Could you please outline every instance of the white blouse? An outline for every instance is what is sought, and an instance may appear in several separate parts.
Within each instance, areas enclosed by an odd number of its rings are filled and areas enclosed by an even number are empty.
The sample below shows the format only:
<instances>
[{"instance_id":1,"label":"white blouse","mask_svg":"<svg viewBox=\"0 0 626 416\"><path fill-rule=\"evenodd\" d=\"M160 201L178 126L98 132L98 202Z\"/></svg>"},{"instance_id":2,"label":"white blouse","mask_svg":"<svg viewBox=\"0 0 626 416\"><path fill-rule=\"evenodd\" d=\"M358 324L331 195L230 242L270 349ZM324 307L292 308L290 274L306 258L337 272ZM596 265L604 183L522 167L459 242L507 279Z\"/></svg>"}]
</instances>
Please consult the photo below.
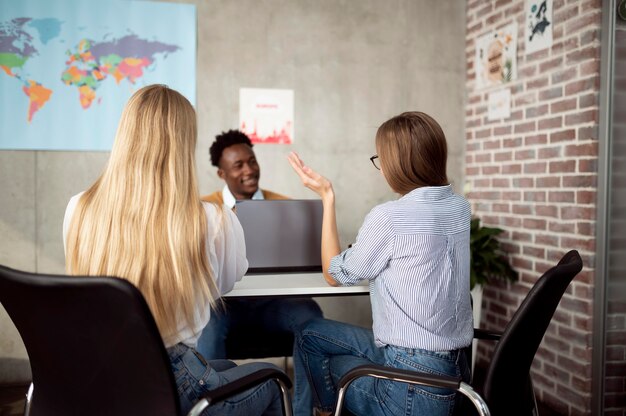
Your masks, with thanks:
<instances>
[{"instance_id":1,"label":"white blouse","mask_svg":"<svg viewBox=\"0 0 626 416\"><path fill-rule=\"evenodd\" d=\"M235 214L230 210L226 209L222 210L222 216L218 211L218 207L211 203L203 202L203 206L206 212L208 229L207 234L206 253L220 294L223 295L232 290L236 282L240 280L246 272L248 268L243 230ZM195 326L190 328L180 314L177 334L164 340L166 348L181 342L191 347L195 347L202 330L209 321L211 309L208 304L196 303ZM66 209L63 225L63 240L65 249L68 229L73 214L82 193L71 198Z\"/></svg>"}]
</instances>

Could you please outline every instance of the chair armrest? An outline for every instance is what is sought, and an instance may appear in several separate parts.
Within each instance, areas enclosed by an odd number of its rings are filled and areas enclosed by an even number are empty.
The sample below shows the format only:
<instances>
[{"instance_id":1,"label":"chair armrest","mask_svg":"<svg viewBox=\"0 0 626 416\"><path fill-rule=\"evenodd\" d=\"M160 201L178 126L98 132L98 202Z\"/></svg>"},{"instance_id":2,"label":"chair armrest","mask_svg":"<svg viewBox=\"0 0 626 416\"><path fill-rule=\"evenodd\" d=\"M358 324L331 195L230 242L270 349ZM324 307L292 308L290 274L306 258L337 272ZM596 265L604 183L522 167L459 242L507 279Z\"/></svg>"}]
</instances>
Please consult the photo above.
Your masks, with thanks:
<instances>
[{"instance_id":1,"label":"chair armrest","mask_svg":"<svg viewBox=\"0 0 626 416\"><path fill-rule=\"evenodd\" d=\"M487 416L491 415L483 399L467 384L461 381L461 379L447 376L442 376L376 365L363 365L354 368L344 375L339 381L337 386L338 394L335 412L335 416L341 415L343 404L349 385L358 378L367 376L395 381L434 387L445 388L455 390L468 397L478 410L480 415Z\"/></svg>"},{"instance_id":2,"label":"chair armrest","mask_svg":"<svg viewBox=\"0 0 626 416\"><path fill-rule=\"evenodd\" d=\"M357 379L361 377L368 376L378 378L390 379L390 380L434 387L446 388L455 390L459 387L461 380L457 378L429 374L383 366L375 365L363 365L354 368L348 372L339 380L337 388L339 389Z\"/></svg>"},{"instance_id":3,"label":"chair armrest","mask_svg":"<svg viewBox=\"0 0 626 416\"><path fill-rule=\"evenodd\" d=\"M482 329L478 328L474 328L474 338L476 339L489 340L494 340L496 341L500 339L502 334L501 332L489 331Z\"/></svg>"},{"instance_id":4,"label":"chair armrest","mask_svg":"<svg viewBox=\"0 0 626 416\"><path fill-rule=\"evenodd\" d=\"M200 415L204 409L210 406L223 401L229 398L261 384L269 380L273 380L278 384L282 394L283 408L285 415L291 415L291 407L289 395L289 390L292 385L291 381L285 373L277 369L268 368L256 371L248 375L207 392L203 395L201 399L191 410L187 416L193 416Z\"/></svg>"}]
</instances>

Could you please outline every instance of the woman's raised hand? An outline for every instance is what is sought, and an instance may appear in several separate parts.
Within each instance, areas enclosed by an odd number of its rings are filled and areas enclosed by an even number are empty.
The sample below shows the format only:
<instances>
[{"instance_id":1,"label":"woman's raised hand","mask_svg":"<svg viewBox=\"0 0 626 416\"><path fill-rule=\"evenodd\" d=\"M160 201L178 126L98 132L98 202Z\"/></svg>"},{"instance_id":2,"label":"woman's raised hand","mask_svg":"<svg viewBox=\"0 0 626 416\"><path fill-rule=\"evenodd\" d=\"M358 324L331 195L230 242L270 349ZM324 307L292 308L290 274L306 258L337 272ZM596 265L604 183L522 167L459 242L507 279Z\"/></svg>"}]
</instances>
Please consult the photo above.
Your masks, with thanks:
<instances>
[{"instance_id":1,"label":"woman's raised hand","mask_svg":"<svg viewBox=\"0 0 626 416\"><path fill-rule=\"evenodd\" d=\"M302 181L303 185L312 190L320 196L323 201L334 202L334 191L331 182L326 178L305 165L296 152L291 152L288 156L289 162Z\"/></svg>"}]
</instances>

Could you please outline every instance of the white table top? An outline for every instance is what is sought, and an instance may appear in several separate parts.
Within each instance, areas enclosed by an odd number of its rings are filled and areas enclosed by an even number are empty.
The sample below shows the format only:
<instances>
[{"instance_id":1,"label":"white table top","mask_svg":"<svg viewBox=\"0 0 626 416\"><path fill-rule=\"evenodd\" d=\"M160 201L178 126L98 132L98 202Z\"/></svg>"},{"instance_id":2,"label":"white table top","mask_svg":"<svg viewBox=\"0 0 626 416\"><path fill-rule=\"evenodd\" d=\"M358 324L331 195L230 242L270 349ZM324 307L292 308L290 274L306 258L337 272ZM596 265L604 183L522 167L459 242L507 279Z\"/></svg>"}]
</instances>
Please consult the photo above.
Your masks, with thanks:
<instances>
[{"instance_id":1,"label":"white table top","mask_svg":"<svg viewBox=\"0 0 626 416\"><path fill-rule=\"evenodd\" d=\"M367 280L358 285L334 287L327 284L321 272L315 273L295 273L273 274L254 274L244 276L242 280L236 283L232 291L224 295L226 297L247 297L270 296L332 296L355 295L369 295L369 289Z\"/></svg>"}]
</instances>

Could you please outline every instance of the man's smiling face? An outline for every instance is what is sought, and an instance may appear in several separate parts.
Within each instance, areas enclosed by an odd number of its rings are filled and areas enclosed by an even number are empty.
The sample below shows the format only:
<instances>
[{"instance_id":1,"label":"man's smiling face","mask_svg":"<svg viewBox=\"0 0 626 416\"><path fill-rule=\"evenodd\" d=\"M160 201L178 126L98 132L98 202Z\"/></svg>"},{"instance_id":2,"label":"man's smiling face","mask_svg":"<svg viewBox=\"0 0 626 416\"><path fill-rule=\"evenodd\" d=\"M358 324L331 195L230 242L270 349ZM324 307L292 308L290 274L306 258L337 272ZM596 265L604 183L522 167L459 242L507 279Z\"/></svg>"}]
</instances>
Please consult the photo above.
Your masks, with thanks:
<instances>
[{"instance_id":1,"label":"man's smiling face","mask_svg":"<svg viewBox=\"0 0 626 416\"><path fill-rule=\"evenodd\" d=\"M240 143L228 147L223 150L219 163L218 176L224 180L234 197L238 200L251 199L253 195L258 189L258 184L260 176L260 169L253 151L249 145Z\"/></svg>"}]
</instances>

